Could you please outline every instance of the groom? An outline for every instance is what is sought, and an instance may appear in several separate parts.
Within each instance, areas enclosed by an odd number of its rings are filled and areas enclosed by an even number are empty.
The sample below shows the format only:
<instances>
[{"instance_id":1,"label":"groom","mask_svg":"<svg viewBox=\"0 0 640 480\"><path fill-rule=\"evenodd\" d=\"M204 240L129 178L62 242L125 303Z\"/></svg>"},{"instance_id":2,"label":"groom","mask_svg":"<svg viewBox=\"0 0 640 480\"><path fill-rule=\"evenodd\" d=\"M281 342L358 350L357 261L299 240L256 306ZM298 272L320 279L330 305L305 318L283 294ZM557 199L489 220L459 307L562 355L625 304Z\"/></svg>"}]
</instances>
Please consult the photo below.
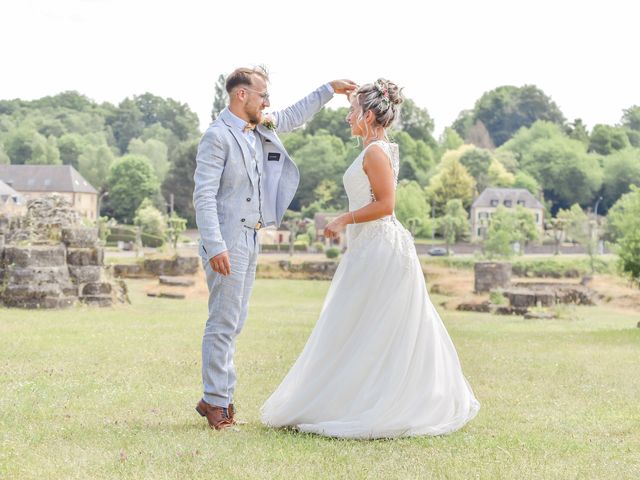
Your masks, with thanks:
<instances>
[{"instance_id":1,"label":"groom","mask_svg":"<svg viewBox=\"0 0 640 480\"><path fill-rule=\"evenodd\" d=\"M199 248L209 289L208 316L202 343L202 374L204 395L195 408L201 416L206 416L210 427L219 430L235 425L233 401L236 377L233 359L236 338L242 328L247 315L249 299L254 281L257 261L257 231L266 226L279 225L296 191L299 181L299 172L274 130L286 132L304 124L332 98L334 93L350 94L357 86L349 80L336 80L322 86L292 106L274 114L273 118L263 119L262 111L269 106L268 73L262 68L237 68L225 81L230 103L204 133L198 148L194 178L195 184L193 197L197 224L201 240Z\"/></svg>"}]
</instances>

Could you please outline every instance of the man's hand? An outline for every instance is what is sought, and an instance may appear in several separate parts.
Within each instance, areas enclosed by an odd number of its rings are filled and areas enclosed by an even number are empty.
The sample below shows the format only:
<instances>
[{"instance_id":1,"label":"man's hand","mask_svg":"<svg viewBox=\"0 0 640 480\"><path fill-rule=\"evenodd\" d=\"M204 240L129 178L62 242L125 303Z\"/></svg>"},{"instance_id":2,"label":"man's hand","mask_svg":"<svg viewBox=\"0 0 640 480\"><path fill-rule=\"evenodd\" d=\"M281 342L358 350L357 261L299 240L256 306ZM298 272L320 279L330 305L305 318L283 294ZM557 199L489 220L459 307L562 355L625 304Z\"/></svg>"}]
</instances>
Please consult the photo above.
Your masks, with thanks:
<instances>
[{"instance_id":1,"label":"man's hand","mask_svg":"<svg viewBox=\"0 0 640 480\"><path fill-rule=\"evenodd\" d=\"M210 264L212 269L216 272L221 274L225 276L231 274L231 269L228 251L225 251L209 259Z\"/></svg>"},{"instance_id":2,"label":"man's hand","mask_svg":"<svg viewBox=\"0 0 640 480\"><path fill-rule=\"evenodd\" d=\"M330 84L336 94L345 94L348 98L354 91L358 87L356 83L350 80L346 79L341 79L339 80L335 80L330 82Z\"/></svg>"}]
</instances>

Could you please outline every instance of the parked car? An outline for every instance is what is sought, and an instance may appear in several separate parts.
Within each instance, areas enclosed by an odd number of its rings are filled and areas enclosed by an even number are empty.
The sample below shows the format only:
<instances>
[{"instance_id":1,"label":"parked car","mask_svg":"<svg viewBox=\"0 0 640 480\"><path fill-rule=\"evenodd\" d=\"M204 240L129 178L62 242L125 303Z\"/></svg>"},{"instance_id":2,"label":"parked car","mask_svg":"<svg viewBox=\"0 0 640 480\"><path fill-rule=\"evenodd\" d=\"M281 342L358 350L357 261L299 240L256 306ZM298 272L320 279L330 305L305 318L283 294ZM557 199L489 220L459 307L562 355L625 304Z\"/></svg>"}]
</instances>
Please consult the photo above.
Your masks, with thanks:
<instances>
[{"instance_id":1,"label":"parked car","mask_svg":"<svg viewBox=\"0 0 640 480\"><path fill-rule=\"evenodd\" d=\"M446 256L447 254L447 249L443 247L432 247L432 248L428 250L428 254L432 256Z\"/></svg>"}]
</instances>

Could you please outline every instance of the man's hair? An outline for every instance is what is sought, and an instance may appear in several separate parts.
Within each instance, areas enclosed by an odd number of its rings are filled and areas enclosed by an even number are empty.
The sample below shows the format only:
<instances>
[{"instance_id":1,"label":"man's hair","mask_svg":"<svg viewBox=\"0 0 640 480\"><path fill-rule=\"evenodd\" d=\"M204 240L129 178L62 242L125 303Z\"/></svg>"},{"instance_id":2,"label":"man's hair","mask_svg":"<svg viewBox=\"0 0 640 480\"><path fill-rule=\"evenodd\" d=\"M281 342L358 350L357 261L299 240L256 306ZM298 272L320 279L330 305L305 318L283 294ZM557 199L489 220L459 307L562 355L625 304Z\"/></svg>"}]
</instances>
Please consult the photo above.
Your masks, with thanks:
<instances>
[{"instance_id":1,"label":"man's hair","mask_svg":"<svg viewBox=\"0 0 640 480\"><path fill-rule=\"evenodd\" d=\"M231 73L227 78L225 87L228 94L230 94L234 88L242 85L253 86L252 79L253 76L258 76L262 78L267 82L269 81L268 73L264 66L258 66L253 68L238 68Z\"/></svg>"}]
</instances>

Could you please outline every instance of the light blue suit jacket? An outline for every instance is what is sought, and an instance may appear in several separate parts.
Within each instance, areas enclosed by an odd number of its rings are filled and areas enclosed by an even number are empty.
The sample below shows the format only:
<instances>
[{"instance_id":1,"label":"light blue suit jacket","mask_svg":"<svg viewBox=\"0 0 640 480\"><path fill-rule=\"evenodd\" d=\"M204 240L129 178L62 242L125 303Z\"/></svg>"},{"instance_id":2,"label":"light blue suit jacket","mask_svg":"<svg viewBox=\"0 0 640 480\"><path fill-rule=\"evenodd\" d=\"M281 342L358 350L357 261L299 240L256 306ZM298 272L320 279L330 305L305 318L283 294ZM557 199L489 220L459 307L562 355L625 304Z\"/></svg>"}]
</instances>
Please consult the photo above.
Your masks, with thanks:
<instances>
[{"instance_id":1,"label":"light blue suit jacket","mask_svg":"<svg viewBox=\"0 0 640 480\"><path fill-rule=\"evenodd\" d=\"M195 186L193 196L197 224L200 235L200 253L206 260L232 248L246 226L253 227L260 218L256 218L258 198L252 194L254 177L251 173L253 166L250 149L242 133L233 127L229 119L230 112L226 108L208 128L202 137L198 148L194 178ZM280 225L285 212L292 200L299 184L299 172L276 133L259 124L256 129L258 141L262 142L263 162L258 167L261 177L262 206L263 218L266 225ZM323 107L333 96L332 90L327 83L293 105L274 114L277 132L287 132L302 125Z\"/></svg>"}]
</instances>

